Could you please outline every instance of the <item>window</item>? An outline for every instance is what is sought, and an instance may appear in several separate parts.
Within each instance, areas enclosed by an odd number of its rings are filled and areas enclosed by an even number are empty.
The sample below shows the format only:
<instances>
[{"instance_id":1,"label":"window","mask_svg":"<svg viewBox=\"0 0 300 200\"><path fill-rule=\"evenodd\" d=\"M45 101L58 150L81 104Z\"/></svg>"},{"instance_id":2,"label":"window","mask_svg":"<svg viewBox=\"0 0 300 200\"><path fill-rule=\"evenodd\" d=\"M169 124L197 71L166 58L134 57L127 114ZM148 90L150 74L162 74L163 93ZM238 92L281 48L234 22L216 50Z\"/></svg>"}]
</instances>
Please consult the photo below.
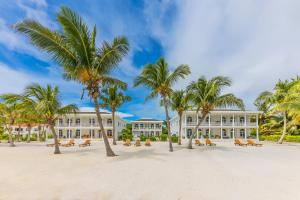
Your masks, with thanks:
<instances>
[{"instance_id":1,"label":"window","mask_svg":"<svg viewBox=\"0 0 300 200\"><path fill-rule=\"evenodd\" d=\"M62 137L63 135L63 131L61 130L59 130L59 137Z\"/></svg>"},{"instance_id":2,"label":"window","mask_svg":"<svg viewBox=\"0 0 300 200\"><path fill-rule=\"evenodd\" d=\"M160 128L160 124L156 124L156 128Z\"/></svg>"},{"instance_id":3,"label":"window","mask_svg":"<svg viewBox=\"0 0 300 200\"><path fill-rule=\"evenodd\" d=\"M159 131L156 131L156 135L157 137L161 134L160 133Z\"/></svg>"},{"instance_id":4,"label":"window","mask_svg":"<svg viewBox=\"0 0 300 200\"><path fill-rule=\"evenodd\" d=\"M80 137L80 130L78 128L76 131L76 137Z\"/></svg>"},{"instance_id":5,"label":"window","mask_svg":"<svg viewBox=\"0 0 300 200\"><path fill-rule=\"evenodd\" d=\"M205 119L206 123L209 123L209 117L205 117L207 118Z\"/></svg>"},{"instance_id":6,"label":"window","mask_svg":"<svg viewBox=\"0 0 300 200\"><path fill-rule=\"evenodd\" d=\"M112 130L107 130L107 135L108 137L112 137Z\"/></svg>"},{"instance_id":7,"label":"window","mask_svg":"<svg viewBox=\"0 0 300 200\"><path fill-rule=\"evenodd\" d=\"M138 124L134 124L134 126L137 130L138 128Z\"/></svg>"},{"instance_id":8,"label":"window","mask_svg":"<svg viewBox=\"0 0 300 200\"><path fill-rule=\"evenodd\" d=\"M61 125L63 124L63 119L60 118L58 121L60 122L58 122L60 126Z\"/></svg>"},{"instance_id":9,"label":"window","mask_svg":"<svg viewBox=\"0 0 300 200\"><path fill-rule=\"evenodd\" d=\"M142 124L140 124L140 128L144 128L144 125Z\"/></svg>"},{"instance_id":10,"label":"window","mask_svg":"<svg viewBox=\"0 0 300 200\"><path fill-rule=\"evenodd\" d=\"M154 124L151 124L151 129L154 129Z\"/></svg>"},{"instance_id":11,"label":"window","mask_svg":"<svg viewBox=\"0 0 300 200\"><path fill-rule=\"evenodd\" d=\"M107 119L107 124L111 125L112 123L112 119Z\"/></svg>"},{"instance_id":12,"label":"window","mask_svg":"<svg viewBox=\"0 0 300 200\"><path fill-rule=\"evenodd\" d=\"M95 119L94 118L90 118L89 120L89 124L92 125L96 124L95 123Z\"/></svg>"},{"instance_id":13,"label":"window","mask_svg":"<svg viewBox=\"0 0 300 200\"><path fill-rule=\"evenodd\" d=\"M154 131L151 131L151 136L154 136Z\"/></svg>"},{"instance_id":14,"label":"window","mask_svg":"<svg viewBox=\"0 0 300 200\"><path fill-rule=\"evenodd\" d=\"M76 120L76 125L80 125L80 119L78 117Z\"/></svg>"},{"instance_id":15,"label":"window","mask_svg":"<svg viewBox=\"0 0 300 200\"><path fill-rule=\"evenodd\" d=\"M226 117L222 117L222 123L225 123L226 125Z\"/></svg>"},{"instance_id":16,"label":"window","mask_svg":"<svg viewBox=\"0 0 300 200\"><path fill-rule=\"evenodd\" d=\"M240 123L244 123L245 122L245 118L244 117L240 117Z\"/></svg>"},{"instance_id":17,"label":"window","mask_svg":"<svg viewBox=\"0 0 300 200\"><path fill-rule=\"evenodd\" d=\"M190 138L192 135L192 129L187 129L187 138Z\"/></svg>"},{"instance_id":18,"label":"window","mask_svg":"<svg viewBox=\"0 0 300 200\"><path fill-rule=\"evenodd\" d=\"M187 119L187 123L191 123L192 121L192 117L189 116Z\"/></svg>"},{"instance_id":19,"label":"window","mask_svg":"<svg viewBox=\"0 0 300 200\"><path fill-rule=\"evenodd\" d=\"M222 129L222 135L226 137L227 136L226 129Z\"/></svg>"},{"instance_id":20,"label":"window","mask_svg":"<svg viewBox=\"0 0 300 200\"><path fill-rule=\"evenodd\" d=\"M246 130L242 129L240 131L240 137L244 137L245 135L245 131Z\"/></svg>"},{"instance_id":21,"label":"window","mask_svg":"<svg viewBox=\"0 0 300 200\"><path fill-rule=\"evenodd\" d=\"M71 125L72 125L72 119L67 119L67 123Z\"/></svg>"}]
</instances>

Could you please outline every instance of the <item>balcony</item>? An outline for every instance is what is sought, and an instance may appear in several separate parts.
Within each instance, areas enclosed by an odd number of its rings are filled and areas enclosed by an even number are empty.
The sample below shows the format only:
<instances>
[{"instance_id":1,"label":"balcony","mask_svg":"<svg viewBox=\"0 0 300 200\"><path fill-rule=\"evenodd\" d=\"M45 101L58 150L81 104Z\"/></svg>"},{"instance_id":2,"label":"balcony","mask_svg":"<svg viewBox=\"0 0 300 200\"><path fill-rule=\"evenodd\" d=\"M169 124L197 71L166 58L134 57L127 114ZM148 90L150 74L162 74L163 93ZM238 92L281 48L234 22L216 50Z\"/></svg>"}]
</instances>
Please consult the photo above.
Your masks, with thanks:
<instances>
[{"instance_id":1,"label":"balcony","mask_svg":"<svg viewBox=\"0 0 300 200\"><path fill-rule=\"evenodd\" d=\"M233 122L235 123L229 122L223 122L222 125L222 127L226 127L239 126L257 126L257 123L255 122L247 122L246 124L243 122ZM221 127L221 122L219 121L211 121L210 126L216 126ZM196 126L197 124L197 122L186 122L185 126ZM201 122L203 123L199 126L209 126L209 123L207 122Z\"/></svg>"}]
</instances>

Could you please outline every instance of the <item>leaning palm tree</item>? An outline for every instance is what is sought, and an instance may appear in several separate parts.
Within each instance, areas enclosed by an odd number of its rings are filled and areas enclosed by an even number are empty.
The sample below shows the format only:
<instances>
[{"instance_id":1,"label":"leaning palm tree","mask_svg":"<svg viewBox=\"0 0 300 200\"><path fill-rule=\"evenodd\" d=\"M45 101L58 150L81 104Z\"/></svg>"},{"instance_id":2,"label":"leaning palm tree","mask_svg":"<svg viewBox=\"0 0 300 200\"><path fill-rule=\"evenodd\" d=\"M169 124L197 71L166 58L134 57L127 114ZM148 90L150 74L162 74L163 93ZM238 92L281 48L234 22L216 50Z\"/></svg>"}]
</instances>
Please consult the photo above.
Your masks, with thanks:
<instances>
[{"instance_id":1,"label":"leaning palm tree","mask_svg":"<svg viewBox=\"0 0 300 200\"><path fill-rule=\"evenodd\" d=\"M115 156L115 154L110 147L108 139L104 129L100 112L99 100L101 88L107 83L124 84L123 82L110 76L112 71L113 71L121 60L129 51L129 45L127 39L124 37L115 37L111 43L104 41L100 47L96 46L96 25L91 32L87 26L79 15L67 7L62 7L57 15L58 22L61 27L61 31L57 31L51 30L45 27L38 22L33 20L26 20L16 25L16 30L28 36L32 43L40 49L50 54L53 60L64 67L64 77L68 80L76 81L84 86L84 90L88 90L88 96L93 100L98 121L103 137L106 149L107 156Z\"/></svg>"},{"instance_id":2,"label":"leaning palm tree","mask_svg":"<svg viewBox=\"0 0 300 200\"><path fill-rule=\"evenodd\" d=\"M121 91L120 91L118 86L114 85L115 86L110 86L104 89L103 89L101 97L102 102L102 106L110 109L112 113L113 131L113 144L116 145L116 136L117 138L115 127L115 114L117 110L120 106L126 102L131 101L131 97L129 96L123 95L125 94ZM122 88L125 89L127 88Z\"/></svg>"},{"instance_id":3,"label":"leaning palm tree","mask_svg":"<svg viewBox=\"0 0 300 200\"><path fill-rule=\"evenodd\" d=\"M60 154L57 135L54 127L57 120L60 117L71 112L76 112L78 109L76 105L72 104L67 105L63 107L59 97L59 90L57 86L53 87L49 85L45 87L35 84L34 84L26 87L24 97L21 99L25 102L35 105L35 109L37 113L41 116L42 120L49 126L54 138L54 142L55 146L54 154Z\"/></svg>"},{"instance_id":4,"label":"leaning palm tree","mask_svg":"<svg viewBox=\"0 0 300 200\"><path fill-rule=\"evenodd\" d=\"M157 97L160 94L163 106L164 104L167 125L169 144L169 151L172 152L173 150L171 138L170 124L170 120L168 108L168 102L172 92L172 87L176 82L180 78L185 78L190 72L190 68L186 65L181 65L176 68L173 72L171 72L167 63L164 58L160 58L155 64L150 64L146 65L140 75L136 78L134 82L134 86L144 85L151 90L150 94L146 99L146 100Z\"/></svg>"},{"instance_id":5,"label":"leaning palm tree","mask_svg":"<svg viewBox=\"0 0 300 200\"><path fill-rule=\"evenodd\" d=\"M227 77L220 76L216 76L208 80L204 77L199 78L197 81L193 81L188 87L188 91L193 107L196 109L197 117L200 111L199 119L197 124L195 130L189 139L188 148L192 150L192 140L195 136L200 126L204 120L211 111L216 108L226 107L231 106L229 107L235 106L243 110L244 110L244 104L242 100L238 98L233 94L229 93L230 94L222 94L223 88L231 85L231 80Z\"/></svg>"},{"instance_id":6,"label":"leaning palm tree","mask_svg":"<svg viewBox=\"0 0 300 200\"><path fill-rule=\"evenodd\" d=\"M181 145L181 138L182 120L183 112L189 109L190 108L189 101L189 97L184 90L179 90L173 92L170 99L170 103L171 109L177 112L179 119L179 130L178 145Z\"/></svg>"}]
</instances>

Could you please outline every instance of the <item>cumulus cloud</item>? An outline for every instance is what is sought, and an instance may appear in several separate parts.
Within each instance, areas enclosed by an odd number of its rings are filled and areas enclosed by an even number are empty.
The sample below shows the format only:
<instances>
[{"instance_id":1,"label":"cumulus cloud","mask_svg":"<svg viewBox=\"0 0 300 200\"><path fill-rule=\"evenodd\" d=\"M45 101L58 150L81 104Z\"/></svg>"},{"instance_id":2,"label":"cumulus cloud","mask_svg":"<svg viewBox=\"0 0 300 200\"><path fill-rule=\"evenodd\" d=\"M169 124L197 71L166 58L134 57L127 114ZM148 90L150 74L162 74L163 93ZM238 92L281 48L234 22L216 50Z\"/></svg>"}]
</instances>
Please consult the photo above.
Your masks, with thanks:
<instances>
[{"instance_id":1,"label":"cumulus cloud","mask_svg":"<svg viewBox=\"0 0 300 200\"><path fill-rule=\"evenodd\" d=\"M170 30L165 30L169 37L164 37L165 43L166 55L169 61L174 65L185 63L190 65L192 73L187 80L181 82L177 87L182 87L192 80L194 80L203 75L210 77L217 75L224 75L233 78L233 85L228 91L233 92L244 99L248 108L254 109L253 102L256 97L262 90L271 90L278 79L287 79L295 76L299 74L300 66L299 48L300 38L300 16L299 12L300 6L300 2L292 0L257 1L248 0L244 1L235 0L223 1L204 1L193 0L189 1L177 1L178 14L175 20L174 25Z\"/></svg>"}]
</instances>

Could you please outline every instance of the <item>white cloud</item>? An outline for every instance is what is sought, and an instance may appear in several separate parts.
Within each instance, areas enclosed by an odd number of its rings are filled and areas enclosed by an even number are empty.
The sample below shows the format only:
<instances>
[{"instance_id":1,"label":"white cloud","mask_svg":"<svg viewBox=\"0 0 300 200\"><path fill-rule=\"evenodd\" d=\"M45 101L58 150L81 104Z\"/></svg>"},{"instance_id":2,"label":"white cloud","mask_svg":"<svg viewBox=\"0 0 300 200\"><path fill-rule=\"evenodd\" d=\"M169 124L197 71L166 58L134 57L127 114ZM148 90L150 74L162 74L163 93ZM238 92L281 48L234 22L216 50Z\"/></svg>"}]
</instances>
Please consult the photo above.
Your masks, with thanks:
<instances>
[{"instance_id":1,"label":"white cloud","mask_svg":"<svg viewBox=\"0 0 300 200\"><path fill-rule=\"evenodd\" d=\"M233 78L233 86L226 92L233 92L244 99L248 108L254 109L253 102L256 97L262 90L271 90L278 79L285 79L293 77L300 73L300 45L300 25L300 1L289 0L283 1L279 0L269 1L252 1L248 0L244 1L235 0L225 1L204 1L193 0L189 1L179 1L178 6L178 14L172 30L165 30L169 36L165 44L168 61L175 65L185 63L190 65L192 72L188 79L180 83L181 87L191 81L196 79L202 75L209 77L217 75L225 75Z\"/></svg>"}]
</instances>

